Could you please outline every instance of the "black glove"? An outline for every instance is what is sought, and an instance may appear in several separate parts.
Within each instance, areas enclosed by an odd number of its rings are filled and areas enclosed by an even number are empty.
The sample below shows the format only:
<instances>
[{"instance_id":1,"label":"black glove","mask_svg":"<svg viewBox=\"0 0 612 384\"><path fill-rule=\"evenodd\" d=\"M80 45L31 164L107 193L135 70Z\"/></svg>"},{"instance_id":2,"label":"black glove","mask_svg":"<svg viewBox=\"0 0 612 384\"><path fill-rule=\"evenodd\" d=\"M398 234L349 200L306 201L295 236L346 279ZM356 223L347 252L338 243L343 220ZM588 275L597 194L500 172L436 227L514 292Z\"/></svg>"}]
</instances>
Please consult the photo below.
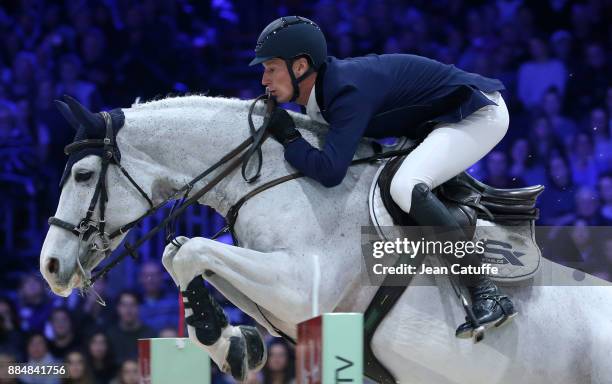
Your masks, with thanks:
<instances>
[{"instance_id":1,"label":"black glove","mask_svg":"<svg viewBox=\"0 0 612 384\"><path fill-rule=\"evenodd\" d=\"M300 132L295 127L295 123L286 110L277 107L272 114L268 128L268 130L275 139L284 146L286 146L293 141L301 137Z\"/></svg>"}]
</instances>

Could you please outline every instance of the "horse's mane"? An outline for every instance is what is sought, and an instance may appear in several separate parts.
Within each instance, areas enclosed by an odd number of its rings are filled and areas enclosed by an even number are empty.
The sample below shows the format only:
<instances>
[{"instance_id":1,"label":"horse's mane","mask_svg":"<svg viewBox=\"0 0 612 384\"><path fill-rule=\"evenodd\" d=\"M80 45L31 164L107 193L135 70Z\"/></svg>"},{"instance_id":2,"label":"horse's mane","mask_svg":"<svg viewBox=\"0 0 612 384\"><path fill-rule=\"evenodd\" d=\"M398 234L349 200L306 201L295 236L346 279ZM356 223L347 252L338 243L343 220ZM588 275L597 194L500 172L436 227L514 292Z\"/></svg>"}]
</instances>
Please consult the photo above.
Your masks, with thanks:
<instances>
[{"instance_id":1,"label":"horse's mane","mask_svg":"<svg viewBox=\"0 0 612 384\"><path fill-rule=\"evenodd\" d=\"M219 96L208 96L204 94L190 94L179 96L168 96L166 97L133 104L131 108L135 110L160 110L168 108L200 108L204 109L213 105L218 108L219 107L238 110L237 112L246 112L254 100L244 100L236 98L231 98ZM325 125L318 123L314 121L304 114L289 111L298 128L307 130L318 136L323 134L327 129ZM258 106L254 109L254 114L259 116L263 115L263 103L258 103Z\"/></svg>"}]
</instances>

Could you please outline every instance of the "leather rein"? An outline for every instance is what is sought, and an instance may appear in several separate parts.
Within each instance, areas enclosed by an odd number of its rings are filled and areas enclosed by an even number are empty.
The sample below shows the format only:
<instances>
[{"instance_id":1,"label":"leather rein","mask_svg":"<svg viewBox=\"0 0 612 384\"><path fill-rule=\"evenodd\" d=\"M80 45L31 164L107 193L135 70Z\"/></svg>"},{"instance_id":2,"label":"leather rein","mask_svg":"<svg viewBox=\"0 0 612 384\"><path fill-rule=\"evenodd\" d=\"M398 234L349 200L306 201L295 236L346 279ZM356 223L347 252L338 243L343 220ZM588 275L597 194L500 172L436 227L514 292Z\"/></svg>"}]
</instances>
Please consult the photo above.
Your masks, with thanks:
<instances>
[{"instance_id":1,"label":"leather rein","mask_svg":"<svg viewBox=\"0 0 612 384\"><path fill-rule=\"evenodd\" d=\"M268 127L272 113L276 107L276 101L264 94L256 98L249 108L248 119L250 133L249 137L214 164L163 201L155 205L152 200L121 165L114 151L117 145L113 133L111 115L107 112L99 112L106 124L106 137L102 139L86 139L66 145L64 152L69 155L85 148L103 147L102 166L94 193L85 217L77 225L55 217L50 217L47 223L69 231L79 238L79 248L77 252L77 264L82 277L82 291L87 292L97 280L104 276L128 255L137 260L136 250L165 227L167 232L173 221L242 164L241 174L246 182L251 183L259 177L262 165L262 157L261 146L268 136ZM122 173L148 203L150 208L139 217L110 233L105 231L105 210L108 199L106 176L111 160L117 165ZM123 251L93 276L83 269L79 256L81 245L85 242L92 252L103 252L106 259L111 253L110 241L121 235L161 209L171 200L181 200L161 222L132 244L125 242ZM297 172L270 181L252 190L236 202L229 210L226 218L227 224L211 238L215 239L229 230L237 242L237 238L233 230L240 209L245 202L254 196L268 189L287 181L303 177L302 173ZM379 152L372 156L353 160L350 166L374 162L379 160L409 153L413 147L384 152ZM252 118L256 102L267 99L263 124L256 130ZM189 196L196 183L224 165L226 166L211 180L193 195ZM254 176L247 178L246 170L250 160L256 153L258 162ZM99 220L92 219L97 201L99 201ZM98 247L94 242L96 238L100 239L102 247ZM166 242L174 241L173 236L166 236Z\"/></svg>"},{"instance_id":2,"label":"leather rein","mask_svg":"<svg viewBox=\"0 0 612 384\"><path fill-rule=\"evenodd\" d=\"M214 164L163 201L154 206L152 200L121 165L115 154L116 142L113 133L111 115L106 112L99 112L105 121L106 129L106 137L102 139L87 139L72 143L66 146L64 151L68 155L86 148L103 147L102 165L94 193L85 217L77 224L70 223L57 217L49 217L48 223L66 230L72 233L80 239L79 247L85 241L92 252L104 252L104 258L108 257L111 252L110 247L110 241L124 233L161 209L170 201L183 197L182 204L171 212L164 220L132 245L127 242L123 243L125 250L92 277L82 268L79 256L77 253L77 263L83 278L83 290L87 291L93 284L97 280L108 273L112 268L129 255L135 259L137 258L135 251L164 227L168 225L233 171L242 164L242 176L248 182L253 182L259 177L262 164L261 146L267 137L267 128L271 114L275 107L275 102L268 101L263 124L259 129L255 129L252 116L256 103L268 96L262 95L253 101L250 107L248 117L251 136L236 147ZM105 231L105 210L108 199L106 180L107 171L111 161L115 163L128 180L134 186L149 205L149 209L139 217L110 233ZM196 183L225 164L226 166L222 171L201 189L187 199L187 197ZM257 153L258 163L255 175L249 178L245 175L250 159ZM99 201L99 220L92 219L97 201ZM94 242L95 237L102 241L102 247L98 247Z\"/></svg>"}]
</instances>

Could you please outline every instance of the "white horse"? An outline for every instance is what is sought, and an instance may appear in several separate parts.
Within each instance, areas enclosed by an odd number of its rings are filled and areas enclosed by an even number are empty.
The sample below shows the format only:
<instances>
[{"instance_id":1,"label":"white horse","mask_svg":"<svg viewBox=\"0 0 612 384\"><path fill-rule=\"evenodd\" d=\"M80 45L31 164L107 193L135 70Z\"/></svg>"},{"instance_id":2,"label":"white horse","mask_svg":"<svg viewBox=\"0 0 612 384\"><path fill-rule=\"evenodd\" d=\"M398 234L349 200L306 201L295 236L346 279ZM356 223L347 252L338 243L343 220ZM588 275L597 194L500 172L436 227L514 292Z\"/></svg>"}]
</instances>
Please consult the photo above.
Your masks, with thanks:
<instances>
[{"instance_id":1,"label":"white horse","mask_svg":"<svg viewBox=\"0 0 612 384\"><path fill-rule=\"evenodd\" d=\"M581 286L576 286L570 269L543 259L543 266L534 285L504 288L512 297L519 314L508 326L489 332L484 341L476 344L455 337L455 327L465 317L447 279L419 275L381 324L373 338L373 350L377 357L401 383L612 383L612 366L608 360L612 353L612 287L602 280L587 275ZM162 262L182 291L194 277L210 270L215 274L204 277L231 301L273 334L278 335L270 323L291 337L296 338L296 325L312 316L313 287L312 278L316 268L315 257L320 260L320 281L317 313L334 312L365 312L377 287L362 285L360 228L369 225L367 195L377 166L367 164L351 167L342 185L328 189L306 178L286 182L256 196L242 207L234 229L242 247L231 246L205 238L178 238L184 244L179 248L168 244ZM116 138L122 154L121 163L154 202L159 202L211 165L248 136L247 120L248 102L232 99L190 96L138 104L123 110L126 122ZM40 269L51 288L58 295L66 296L83 282L76 261L78 255L88 273L101 261L79 245L79 239L65 229L53 226L49 229L41 252ZM271 139L262 145L264 158L261 179L253 184L244 183L239 171L233 173L202 198L200 203L208 205L223 215L242 196L264 182L295 171L283 160L283 147ZM63 188L55 217L76 224L84 216L102 164L98 156L88 156L77 162ZM106 211L106 225L109 233L147 211L148 204L115 166L111 165L108 171L109 196ZM230 336L241 336L238 327L230 324L224 328L219 340L209 347L197 342L193 327L189 327L189 336L208 351L214 361L226 371ZM295 113L294 118L307 141L320 146L326 129ZM575 286L551 286L544 283L552 277L557 281L569 281ZM356 154L360 157L370 154L369 146L362 144ZM120 244L121 235L110 242L113 250Z\"/></svg>"}]
</instances>

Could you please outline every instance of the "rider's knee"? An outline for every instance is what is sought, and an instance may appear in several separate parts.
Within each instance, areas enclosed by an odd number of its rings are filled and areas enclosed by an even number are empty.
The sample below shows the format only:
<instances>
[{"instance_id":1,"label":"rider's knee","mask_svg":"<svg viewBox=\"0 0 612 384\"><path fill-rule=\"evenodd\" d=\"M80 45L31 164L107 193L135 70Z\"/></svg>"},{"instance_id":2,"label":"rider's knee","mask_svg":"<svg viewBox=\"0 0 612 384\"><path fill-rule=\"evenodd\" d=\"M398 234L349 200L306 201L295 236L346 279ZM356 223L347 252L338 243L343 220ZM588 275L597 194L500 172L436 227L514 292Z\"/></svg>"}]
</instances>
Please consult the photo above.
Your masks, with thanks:
<instances>
[{"instance_id":1,"label":"rider's knee","mask_svg":"<svg viewBox=\"0 0 612 384\"><path fill-rule=\"evenodd\" d=\"M431 189L426 184L421 182L422 183L419 183L415 184L412 190L412 199L413 203L418 204L428 199L431 192Z\"/></svg>"},{"instance_id":2,"label":"rider's knee","mask_svg":"<svg viewBox=\"0 0 612 384\"><path fill-rule=\"evenodd\" d=\"M402 180L398 178L394 178L391 182L389 192L394 202L403 210L408 213L412 204L415 204L415 198L418 201L426 199L431 190L426 184L418 180Z\"/></svg>"}]
</instances>

